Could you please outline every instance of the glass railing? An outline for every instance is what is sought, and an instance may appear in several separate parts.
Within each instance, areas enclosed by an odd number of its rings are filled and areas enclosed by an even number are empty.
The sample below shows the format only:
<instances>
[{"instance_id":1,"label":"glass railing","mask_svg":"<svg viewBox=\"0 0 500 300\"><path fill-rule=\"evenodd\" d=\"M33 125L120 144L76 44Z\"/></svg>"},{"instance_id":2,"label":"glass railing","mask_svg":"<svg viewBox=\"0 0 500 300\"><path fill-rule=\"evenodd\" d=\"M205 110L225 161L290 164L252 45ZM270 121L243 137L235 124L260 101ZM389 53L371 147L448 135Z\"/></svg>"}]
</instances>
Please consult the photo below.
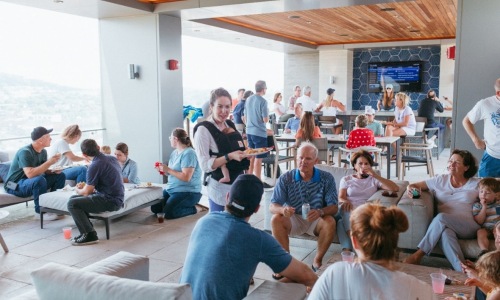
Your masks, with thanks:
<instances>
[{"instance_id":1,"label":"glass railing","mask_svg":"<svg viewBox=\"0 0 500 300\"><path fill-rule=\"evenodd\" d=\"M8 153L10 159L12 159L17 151L22 147L26 145L31 143L32 141L30 136L21 136L23 137L18 137L0 138L0 151ZM103 145L103 135L106 128L98 128L92 129L82 130L82 136L80 140L75 144L70 146L70 147L74 153L80 153L80 142L86 139L94 139L99 145ZM52 138L52 143L60 139L60 132L54 132L50 134Z\"/></svg>"}]
</instances>

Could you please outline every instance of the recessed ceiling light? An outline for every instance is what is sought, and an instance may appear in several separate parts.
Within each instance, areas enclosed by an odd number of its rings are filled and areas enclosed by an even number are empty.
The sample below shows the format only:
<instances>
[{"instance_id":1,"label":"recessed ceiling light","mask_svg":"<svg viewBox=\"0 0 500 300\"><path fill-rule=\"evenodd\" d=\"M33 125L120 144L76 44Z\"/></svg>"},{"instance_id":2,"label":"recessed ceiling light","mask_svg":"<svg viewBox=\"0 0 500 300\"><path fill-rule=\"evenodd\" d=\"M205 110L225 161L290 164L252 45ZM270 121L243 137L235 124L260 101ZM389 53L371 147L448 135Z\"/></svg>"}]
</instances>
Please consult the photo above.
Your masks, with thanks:
<instances>
[{"instance_id":1,"label":"recessed ceiling light","mask_svg":"<svg viewBox=\"0 0 500 300\"><path fill-rule=\"evenodd\" d=\"M296 15L292 15L287 18L292 19L298 19L301 17Z\"/></svg>"},{"instance_id":2,"label":"recessed ceiling light","mask_svg":"<svg viewBox=\"0 0 500 300\"><path fill-rule=\"evenodd\" d=\"M340 34L340 36L344 36L342 37L348 36L348 34Z\"/></svg>"},{"instance_id":3,"label":"recessed ceiling light","mask_svg":"<svg viewBox=\"0 0 500 300\"><path fill-rule=\"evenodd\" d=\"M408 32L416 33L420 32L420 30L411 30Z\"/></svg>"},{"instance_id":4,"label":"recessed ceiling light","mask_svg":"<svg viewBox=\"0 0 500 300\"><path fill-rule=\"evenodd\" d=\"M391 7L387 8L382 8L381 11L387 11L385 12L390 11L395 11L395 8L389 8Z\"/></svg>"},{"instance_id":5,"label":"recessed ceiling light","mask_svg":"<svg viewBox=\"0 0 500 300\"><path fill-rule=\"evenodd\" d=\"M308 24L312 24L312 22L310 21L305 22Z\"/></svg>"}]
</instances>

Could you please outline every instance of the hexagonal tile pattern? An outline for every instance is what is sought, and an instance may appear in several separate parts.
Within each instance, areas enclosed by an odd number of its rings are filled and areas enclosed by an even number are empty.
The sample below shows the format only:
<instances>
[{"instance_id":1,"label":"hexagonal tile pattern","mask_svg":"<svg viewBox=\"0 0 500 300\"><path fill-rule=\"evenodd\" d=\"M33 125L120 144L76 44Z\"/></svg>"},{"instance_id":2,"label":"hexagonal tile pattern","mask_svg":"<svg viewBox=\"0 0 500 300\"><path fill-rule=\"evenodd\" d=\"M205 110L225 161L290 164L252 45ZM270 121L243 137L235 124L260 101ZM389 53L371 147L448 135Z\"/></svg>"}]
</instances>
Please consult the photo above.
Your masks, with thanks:
<instances>
[{"instance_id":1,"label":"hexagonal tile pattern","mask_svg":"<svg viewBox=\"0 0 500 300\"><path fill-rule=\"evenodd\" d=\"M377 93L367 93L367 64L371 62L406 61L423 61L422 68L423 68L422 79L422 93L409 93L411 99L410 106L416 110L421 99L425 98L426 93L429 89L433 89L439 94L440 55L441 51L440 46L424 46L420 47L397 47L394 49L355 50L353 54L353 90L352 94L353 104L352 106L353 110L363 109L365 105L370 105L375 108L380 95Z\"/></svg>"}]
</instances>

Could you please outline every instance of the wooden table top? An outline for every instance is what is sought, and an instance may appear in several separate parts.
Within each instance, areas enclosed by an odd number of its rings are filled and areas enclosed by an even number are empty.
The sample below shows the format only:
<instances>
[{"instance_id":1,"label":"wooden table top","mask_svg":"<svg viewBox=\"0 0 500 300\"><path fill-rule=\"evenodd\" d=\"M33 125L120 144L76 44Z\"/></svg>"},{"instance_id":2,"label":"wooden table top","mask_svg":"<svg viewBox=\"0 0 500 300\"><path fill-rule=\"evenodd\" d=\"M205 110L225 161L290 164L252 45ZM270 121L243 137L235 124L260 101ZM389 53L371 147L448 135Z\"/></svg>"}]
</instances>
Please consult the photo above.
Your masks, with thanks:
<instances>
[{"instance_id":1,"label":"wooden table top","mask_svg":"<svg viewBox=\"0 0 500 300\"><path fill-rule=\"evenodd\" d=\"M427 283L432 286L430 274L442 272L449 278L453 280L452 284L445 286L443 294L437 294L437 299L444 299L453 296L454 293L464 293L468 299L472 296L474 296L474 287L466 286L463 284L467 278L466 274L465 274L451 270L447 270L436 268L419 265L413 265L397 262L396 263L399 271L409 274ZM336 262L341 261L341 255L339 253L333 255L327 262L321 266L317 275L321 275L328 267Z\"/></svg>"}]
</instances>

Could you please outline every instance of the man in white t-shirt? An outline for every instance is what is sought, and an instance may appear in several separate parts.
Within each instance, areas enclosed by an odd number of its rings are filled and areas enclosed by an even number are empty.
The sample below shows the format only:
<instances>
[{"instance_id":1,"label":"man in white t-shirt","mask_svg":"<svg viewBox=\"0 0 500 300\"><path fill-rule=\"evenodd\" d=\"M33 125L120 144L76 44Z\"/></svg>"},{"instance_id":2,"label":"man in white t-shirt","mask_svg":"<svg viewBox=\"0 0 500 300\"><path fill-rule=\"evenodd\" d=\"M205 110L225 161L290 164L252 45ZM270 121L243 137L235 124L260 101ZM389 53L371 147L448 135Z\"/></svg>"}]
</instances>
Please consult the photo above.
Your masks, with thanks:
<instances>
[{"instance_id":1,"label":"man in white t-shirt","mask_svg":"<svg viewBox=\"0 0 500 300\"><path fill-rule=\"evenodd\" d=\"M298 98L296 102L302 104L303 111L316 111L318 104L314 101L311 98L311 87L306 85L303 89L303 93L304 95Z\"/></svg>"},{"instance_id":2,"label":"man in white t-shirt","mask_svg":"<svg viewBox=\"0 0 500 300\"><path fill-rule=\"evenodd\" d=\"M500 91L500 78L498 78L495 83L495 89L496 95L480 100L466 116L463 120L463 125L477 149L484 149L485 151L481 160L478 173L479 177L500 177ZM474 125L478 120L484 120L484 139L480 139L475 130Z\"/></svg>"}]
</instances>

